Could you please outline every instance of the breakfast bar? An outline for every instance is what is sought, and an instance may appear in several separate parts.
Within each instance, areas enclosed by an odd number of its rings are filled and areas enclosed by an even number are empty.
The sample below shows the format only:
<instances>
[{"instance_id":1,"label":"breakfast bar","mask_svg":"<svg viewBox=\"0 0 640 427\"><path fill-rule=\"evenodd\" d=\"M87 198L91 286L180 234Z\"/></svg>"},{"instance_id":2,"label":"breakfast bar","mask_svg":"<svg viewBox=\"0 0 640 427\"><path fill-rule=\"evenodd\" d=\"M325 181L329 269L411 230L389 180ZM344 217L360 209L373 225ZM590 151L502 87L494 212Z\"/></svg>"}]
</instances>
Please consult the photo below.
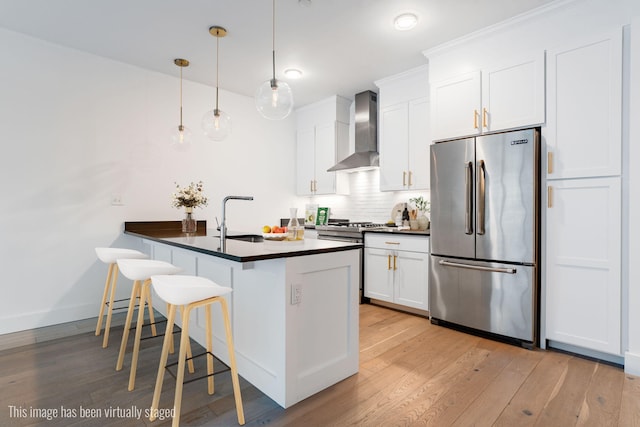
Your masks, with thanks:
<instances>
[{"instance_id":1,"label":"breakfast bar","mask_svg":"<svg viewBox=\"0 0 640 427\"><path fill-rule=\"evenodd\" d=\"M144 250L151 258L169 262L183 269L181 273L206 277L223 286L231 287L234 291L227 296L232 324L238 371L240 375L284 408L288 407L358 372L358 341L359 295L361 244L311 239L299 241L255 241L246 234L230 232L223 246L216 230L208 230L204 224L199 224L199 233L183 234L178 222L126 222L124 233L141 239ZM229 363L221 312L213 310L214 355L224 362ZM196 312L189 329L192 339L205 346L204 312ZM165 315L161 303L153 307Z\"/></svg>"}]
</instances>

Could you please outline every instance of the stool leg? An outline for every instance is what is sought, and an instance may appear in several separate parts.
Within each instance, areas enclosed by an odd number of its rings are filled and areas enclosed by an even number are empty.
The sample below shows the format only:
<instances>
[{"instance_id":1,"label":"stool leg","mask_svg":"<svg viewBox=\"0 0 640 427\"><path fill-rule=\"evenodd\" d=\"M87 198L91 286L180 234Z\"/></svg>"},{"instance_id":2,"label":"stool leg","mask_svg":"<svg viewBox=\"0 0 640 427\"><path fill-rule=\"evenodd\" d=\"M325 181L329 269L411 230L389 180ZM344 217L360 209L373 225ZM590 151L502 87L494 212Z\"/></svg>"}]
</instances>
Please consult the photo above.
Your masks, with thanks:
<instances>
[{"instance_id":1,"label":"stool leg","mask_svg":"<svg viewBox=\"0 0 640 427\"><path fill-rule=\"evenodd\" d=\"M135 381L141 337L141 335L144 323L144 311L145 297L150 284L150 280L145 280L140 291L140 297L138 305L138 313L134 343L131 366L128 389L131 392L135 386Z\"/></svg>"},{"instance_id":2,"label":"stool leg","mask_svg":"<svg viewBox=\"0 0 640 427\"><path fill-rule=\"evenodd\" d=\"M205 305L206 337L207 364L208 384L208 394L210 395L214 394L214 379L213 375L214 371L214 362L212 354L212 327L211 304Z\"/></svg>"},{"instance_id":3,"label":"stool leg","mask_svg":"<svg viewBox=\"0 0 640 427\"><path fill-rule=\"evenodd\" d=\"M173 327L169 328L169 324L166 325L165 336L169 335L170 339L169 344L170 344L169 351L169 353L173 354L175 350L174 349L174 344L172 335L173 333ZM168 314L171 306L171 305L167 303L167 312Z\"/></svg>"},{"instance_id":4,"label":"stool leg","mask_svg":"<svg viewBox=\"0 0 640 427\"><path fill-rule=\"evenodd\" d=\"M191 309L191 305L187 305L183 311L182 316L182 328L179 355L178 371L176 377L176 384L174 404L174 416L172 424L173 427L178 427L180 415L185 366L187 349L190 348L190 340L188 330Z\"/></svg>"},{"instance_id":5,"label":"stool leg","mask_svg":"<svg viewBox=\"0 0 640 427\"><path fill-rule=\"evenodd\" d=\"M103 340L103 348L106 348L108 346L108 342L109 334L111 323L113 306L115 298L117 280L119 271L117 263L113 265L112 275L111 292L109 306L107 314L107 318L105 326L105 332Z\"/></svg>"},{"instance_id":6,"label":"stool leg","mask_svg":"<svg viewBox=\"0 0 640 427\"><path fill-rule=\"evenodd\" d=\"M131 322L135 308L136 299L140 294L140 283L138 280L134 280L128 310L125 323L124 328L121 345L116 367L116 370L119 371L122 369L129 333Z\"/></svg>"},{"instance_id":7,"label":"stool leg","mask_svg":"<svg viewBox=\"0 0 640 427\"><path fill-rule=\"evenodd\" d=\"M238 421L240 425L244 425L245 423L242 400L236 364L231 328L226 300L222 297L218 297L218 299L221 304L225 326L227 345L229 353L230 367L237 413Z\"/></svg>"},{"instance_id":8,"label":"stool leg","mask_svg":"<svg viewBox=\"0 0 640 427\"><path fill-rule=\"evenodd\" d=\"M149 315L150 321L151 326L152 336L157 336L157 331L155 323L155 320L153 312L151 292L151 279L147 279L143 284L142 289L142 293L143 291L146 295L147 307ZM143 310L144 312L144 306L142 306Z\"/></svg>"},{"instance_id":9,"label":"stool leg","mask_svg":"<svg viewBox=\"0 0 640 427\"><path fill-rule=\"evenodd\" d=\"M110 263L108 269L107 277L106 279L102 298L100 308L96 329L95 335L98 336L100 335L103 320L104 312L111 283L111 279L113 270L114 263Z\"/></svg>"},{"instance_id":10,"label":"stool leg","mask_svg":"<svg viewBox=\"0 0 640 427\"><path fill-rule=\"evenodd\" d=\"M193 362L192 357L193 357L190 342L189 340L187 344L186 356L188 360L188 368L190 373L194 373L195 371ZM184 306L180 306L180 310L182 317L184 313Z\"/></svg>"},{"instance_id":11,"label":"stool leg","mask_svg":"<svg viewBox=\"0 0 640 427\"><path fill-rule=\"evenodd\" d=\"M165 333L165 336L161 353L156 383L153 396L149 420L154 421L157 417L159 403L163 380L170 346L173 338L171 333ZM175 319L175 306L173 305L167 304L168 308L167 331L172 331Z\"/></svg>"}]
</instances>

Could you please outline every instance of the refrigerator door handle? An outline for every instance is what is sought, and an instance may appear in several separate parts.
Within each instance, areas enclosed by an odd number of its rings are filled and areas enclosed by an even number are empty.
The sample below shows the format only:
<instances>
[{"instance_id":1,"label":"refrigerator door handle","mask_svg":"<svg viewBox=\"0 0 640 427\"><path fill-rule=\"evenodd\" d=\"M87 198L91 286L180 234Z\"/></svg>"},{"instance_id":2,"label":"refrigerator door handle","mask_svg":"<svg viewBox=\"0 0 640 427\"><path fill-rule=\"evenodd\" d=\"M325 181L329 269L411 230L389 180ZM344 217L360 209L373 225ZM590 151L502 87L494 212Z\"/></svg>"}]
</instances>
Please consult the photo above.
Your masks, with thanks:
<instances>
[{"instance_id":1,"label":"refrigerator door handle","mask_svg":"<svg viewBox=\"0 0 640 427\"><path fill-rule=\"evenodd\" d=\"M485 174L485 165L484 160L480 160L478 168L478 207L477 230L477 235L485 235L485 187L486 183Z\"/></svg>"},{"instance_id":2,"label":"refrigerator door handle","mask_svg":"<svg viewBox=\"0 0 640 427\"><path fill-rule=\"evenodd\" d=\"M472 162L466 162L465 165L465 234L469 235L473 234L472 223L472 212L473 196L472 187L473 177Z\"/></svg>"},{"instance_id":3,"label":"refrigerator door handle","mask_svg":"<svg viewBox=\"0 0 640 427\"><path fill-rule=\"evenodd\" d=\"M461 268L476 270L509 274L516 274L517 270L514 268L509 268L487 267L481 266L461 263L457 263L443 260L439 260L439 265Z\"/></svg>"}]
</instances>

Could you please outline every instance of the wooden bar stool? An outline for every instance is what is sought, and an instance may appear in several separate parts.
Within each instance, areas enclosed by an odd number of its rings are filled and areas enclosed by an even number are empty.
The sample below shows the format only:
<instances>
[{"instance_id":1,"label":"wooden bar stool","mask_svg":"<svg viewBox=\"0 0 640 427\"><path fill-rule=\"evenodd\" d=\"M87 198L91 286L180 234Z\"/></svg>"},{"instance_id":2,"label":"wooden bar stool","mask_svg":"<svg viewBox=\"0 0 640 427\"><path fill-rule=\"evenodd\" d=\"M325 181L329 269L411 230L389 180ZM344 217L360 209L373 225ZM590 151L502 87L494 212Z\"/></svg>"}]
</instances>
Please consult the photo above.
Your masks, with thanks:
<instances>
[{"instance_id":1,"label":"wooden bar stool","mask_svg":"<svg viewBox=\"0 0 640 427\"><path fill-rule=\"evenodd\" d=\"M157 336L157 333L153 311L151 293L151 281L150 277L157 274L164 275L170 275L180 272L182 269L164 261L143 259L119 259L117 262L120 271L124 276L133 281L133 285L118 358L115 370L120 371L123 367L124 358L126 350L136 299L138 299L138 314L128 389L130 392L134 389L140 343L141 339L142 329L144 325L144 309L146 304L149 314L150 324L152 331L152 336ZM171 335L170 329L168 325L165 334ZM193 365L191 365L189 370L193 371Z\"/></svg>"},{"instance_id":2,"label":"wooden bar stool","mask_svg":"<svg viewBox=\"0 0 640 427\"><path fill-rule=\"evenodd\" d=\"M105 307L108 307L105 329L105 333L103 339L103 348L107 347L114 303L120 301L114 301L116 290L116 286L118 275L117 259L144 259L149 257L140 251L123 248L97 247L95 250L98 257L101 261L109 265L107 276L105 283L96 329L95 335L100 336ZM106 300L110 292L109 302Z\"/></svg>"},{"instance_id":3,"label":"wooden bar stool","mask_svg":"<svg viewBox=\"0 0 640 427\"><path fill-rule=\"evenodd\" d=\"M245 422L239 380L236 365L230 322L226 300L222 296L232 292L231 288L221 286L206 278L194 276L176 275L155 275L151 277L154 290L159 296L169 304L167 330L172 329L174 323L177 306L185 306L182 315L182 327L174 403L174 416L172 426L177 427L179 423L186 356L190 338L188 331L190 315L192 309L205 306L206 335L207 374L208 380L208 394L214 394L212 339L212 326L211 305L216 302L220 302L225 326L227 346L229 353L230 368L235 400L238 422L242 426ZM165 338L162 350L150 414L150 420L154 421L157 416L159 403L169 349L169 334L165 334Z\"/></svg>"}]
</instances>

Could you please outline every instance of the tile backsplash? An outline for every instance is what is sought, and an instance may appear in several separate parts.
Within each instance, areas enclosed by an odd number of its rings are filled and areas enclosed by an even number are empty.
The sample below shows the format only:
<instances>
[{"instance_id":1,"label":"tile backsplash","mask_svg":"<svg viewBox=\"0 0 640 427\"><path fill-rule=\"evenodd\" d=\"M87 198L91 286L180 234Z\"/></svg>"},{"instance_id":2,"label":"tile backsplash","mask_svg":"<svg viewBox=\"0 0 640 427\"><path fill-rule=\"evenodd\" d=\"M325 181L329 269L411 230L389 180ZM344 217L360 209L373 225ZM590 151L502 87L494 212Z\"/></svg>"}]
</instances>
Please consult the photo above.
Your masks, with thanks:
<instances>
[{"instance_id":1,"label":"tile backsplash","mask_svg":"<svg viewBox=\"0 0 640 427\"><path fill-rule=\"evenodd\" d=\"M392 219L392 209L398 203L409 203L409 199L422 195L425 199L430 199L430 194L428 190L420 191L379 191L379 169L349 173L349 181L350 195L334 195L312 196L307 199L307 203L312 203L331 208L330 218L343 218L352 221L368 221L384 223Z\"/></svg>"}]
</instances>

